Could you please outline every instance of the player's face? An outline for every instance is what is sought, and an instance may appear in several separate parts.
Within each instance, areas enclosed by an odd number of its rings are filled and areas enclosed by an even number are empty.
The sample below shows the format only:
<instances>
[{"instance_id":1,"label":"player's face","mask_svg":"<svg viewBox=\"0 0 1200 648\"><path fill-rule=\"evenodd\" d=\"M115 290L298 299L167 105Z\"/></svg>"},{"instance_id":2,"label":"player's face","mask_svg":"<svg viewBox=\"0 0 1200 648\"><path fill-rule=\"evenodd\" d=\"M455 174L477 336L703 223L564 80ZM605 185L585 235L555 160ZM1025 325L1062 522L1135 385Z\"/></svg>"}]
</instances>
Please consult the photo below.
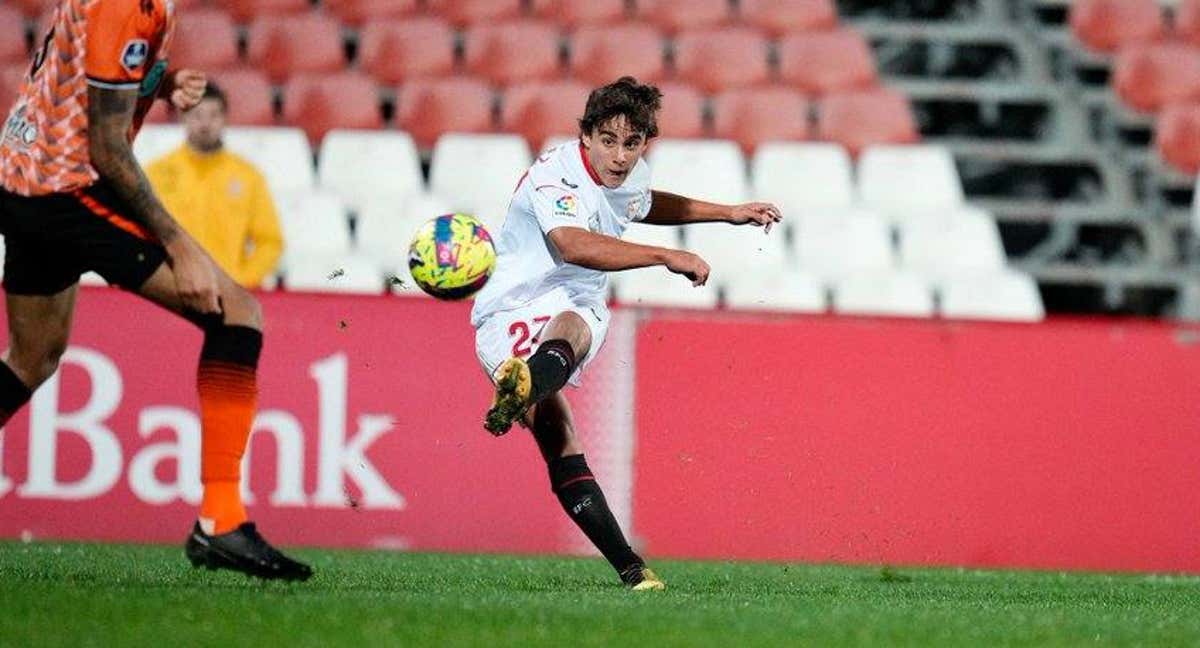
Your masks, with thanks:
<instances>
[{"instance_id":1,"label":"player's face","mask_svg":"<svg viewBox=\"0 0 1200 648\"><path fill-rule=\"evenodd\" d=\"M633 129L624 115L620 115L594 128L591 133L584 133L581 138L589 160L605 187L614 188L621 186L645 151L647 146L647 140L644 133Z\"/></svg>"},{"instance_id":2,"label":"player's face","mask_svg":"<svg viewBox=\"0 0 1200 648\"><path fill-rule=\"evenodd\" d=\"M200 100L200 103L183 114L183 121L185 128L187 141L190 147L201 152L212 152L220 149L222 145L222 136L226 121L225 111L220 101L214 98Z\"/></svg>"}]
</instances>

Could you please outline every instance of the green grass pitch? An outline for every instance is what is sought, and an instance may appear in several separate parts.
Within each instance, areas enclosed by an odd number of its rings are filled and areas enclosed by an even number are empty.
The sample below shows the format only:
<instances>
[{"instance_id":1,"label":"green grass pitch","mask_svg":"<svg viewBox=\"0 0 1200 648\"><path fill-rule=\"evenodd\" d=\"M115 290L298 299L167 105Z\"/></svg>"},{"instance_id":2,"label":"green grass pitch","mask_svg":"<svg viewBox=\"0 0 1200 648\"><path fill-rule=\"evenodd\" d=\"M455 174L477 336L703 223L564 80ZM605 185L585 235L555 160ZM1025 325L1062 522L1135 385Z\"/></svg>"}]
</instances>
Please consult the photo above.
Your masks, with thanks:
<instances>
[{"instance_id":1,"label":"green grass pitch","mask_svg":"<svg viewBox=\"0 0 1200 648\"><path fill-rule=\"evenodd\" d=\"M1200 645L1200 577L931 569L898 569L784 564L657 561L654 565L670 586L666 593L633 594L620 588L605 563L597 559L579 559L304 550L294 552L317 568L316 576L306 584L263 583L235 574L192 569L177 547L0 542L0 646L214 645L305 646L735 646L953 646Z\"/></svg>"}]
</instances>

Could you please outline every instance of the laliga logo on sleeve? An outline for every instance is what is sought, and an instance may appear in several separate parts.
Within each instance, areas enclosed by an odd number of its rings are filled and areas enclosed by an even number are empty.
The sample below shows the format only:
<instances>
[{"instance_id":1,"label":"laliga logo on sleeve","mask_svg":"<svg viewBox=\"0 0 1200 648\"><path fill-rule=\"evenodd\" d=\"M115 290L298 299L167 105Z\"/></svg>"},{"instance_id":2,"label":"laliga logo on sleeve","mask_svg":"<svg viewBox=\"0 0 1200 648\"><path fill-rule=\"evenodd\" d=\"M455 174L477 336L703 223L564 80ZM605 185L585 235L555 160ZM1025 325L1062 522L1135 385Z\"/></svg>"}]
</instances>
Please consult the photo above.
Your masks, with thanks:
<instances>
[{"instance_id":1,"label":"laliga logo on sleeve","mask_svg":"<svg viewBox=\"0 0 1200 648\"><path fill-rule=\"evenodd\" d=\"M554 204L557 213L561 215L572 216L576 216L577 206L577 198L572 194L567 193L557 199Z\"/></svg>"},{"instance_id":2,"label":"laliga logo on sleeve","mask_svg":"<svg viewBox=\"0 0 1200 648\"><path fill-rule=\"evenodd\" d=\"M134 39L127 42L124 47L121 57L121 65L127 72L132 73L146 63L149 55L149 44L147 40L143 39Z\"/></svg>"}]
</instances>

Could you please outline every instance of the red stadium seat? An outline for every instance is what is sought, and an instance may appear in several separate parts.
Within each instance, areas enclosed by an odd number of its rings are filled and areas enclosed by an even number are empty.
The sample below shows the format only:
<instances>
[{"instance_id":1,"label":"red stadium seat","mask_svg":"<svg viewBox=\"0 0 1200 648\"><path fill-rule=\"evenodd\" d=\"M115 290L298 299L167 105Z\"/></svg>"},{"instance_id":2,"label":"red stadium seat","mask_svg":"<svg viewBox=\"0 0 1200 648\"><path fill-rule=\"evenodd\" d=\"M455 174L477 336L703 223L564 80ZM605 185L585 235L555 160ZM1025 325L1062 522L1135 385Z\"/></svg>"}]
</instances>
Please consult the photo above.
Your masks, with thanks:
<instances>
[{"instance_id":1,"label":"red stadium seat","mask_svg":"<svg viewBox=\"0 0 1200 648\"><path fill-rule=\"evenodd\" d=\"M576 135L579 130L578 121L582 114L592 86L576 81L559 81L547 83L534 82L509 87L503 96L500 123L501 131L517 133L525 137L533 151L540 150L548 138L566 135Z\"/></svg>"},{"instance_id":2,"label":"red stadium seat","mask_svg":"<svg viewBox=\"0 0 1200 648\"><path fill-rule=\"evenodd\" d=\"M764 30L777 37L789 33L829 29L836 27L838 19L835 3L831 0L739 0L740 16L745 23Z\"/></svg>"},{"instance_id":3,"label":"red stadium seat","mask_svg":"<svg viewBox=\"0 0 1200 648\"><path fill-rule=\"evenodd\" d=\"M905 95L885 87L831 94L822 100L818 108L817 136L820 140L840 143L856 156L866 147L876 144L901 144L914 143L920 140L911 106Z\"/></svg>"},{"instance_id":4,"label":"red stadium seat","mask_svg":"<svg viewBox=\"0 0 1200 648\"><path fill-rule=\"evenodd\" d=\"M303 74L293 77L284 87L283 117L287 124L302 128L315 146L327 131L336 128L370 129L381 128L383 124L378 95L375 82L369 77L356 71L330 74Z\"/></svg>"},{"instance_id":5,"label":"red stadium seat","mask_svg":"<svg viewBox=\"0 0 1200 648\"><path fill-rule=\"evenodd\" d=\"M18 62L0 66L0 115L7 116L16 99L20 87L30 66L29 62Z\"/></svg>"},{"instance_id":6,"label":"red stadium seat","mask_svg":"<svg viewBox=\"0 0 1200 648\"><path fill-rule=\"evenodd\" d=\"M214 4L229 11L236 21L240 23L246 23L263 16L276 16L306 13L312 9L309 0L215 0Z\"/></svg>"},{"instance_id":7,"label":"red stadium seat","mask_svg":"<svg viewBox=\"0 0 1200 648\"><path fill-rule=\"evenodd\" d=\"M704 97L697 89L687 84L668 82L658 86L663 95L662 100L662 108L658 116L659 136L665 138L698 138L707 136L704 119Z\"/></svg>"},{"instance_id":8,"label":"red stadium seat","mask_svg":"<svg viewBox=\"0 0 1200 648\"><path fill-rule=\"evenodd\" d=\"M721 26L730 21L730 3L726 0L638 0L636 4L638 18L649 22L671 33L680 31Z\"/></svg>"},{"instance_id":9,"label":"red stadium seat","mask_svg":"<svg viewBox=\"0 0 1200 648\"><path fill-rule=\"evenodd\" d=\"M454 34L449 24L438 18L429 17L384 21L372 21L366 24L360 33L359 48L359 64L367 72L381 82L393 84L415 78L450 75L454 67Z\"/></svg>"},{"instance_id":10,"label":"red stadium seat","mask_svg":"<svg viewBox=\"0 0 1200 648\"><path fill-rule=\"evenodd\" d=\"M237 38L234 22L227 12L217 9L200 9L181 14L170 48L171 62L174 67L187 67L209 71L232 66L238 63Z\"/></svg>"},{"instance_id":11,"label":"red stadium seat","mask_svg":"<svg viewBox=\"0 0 1200 648\"><path fill-rule=\"evenodd\" d=\"M572 28L584 25L609 24L622 21L627 17L626 4L624 0L533 0L533 12L539 18L553 22L563 27Z\"/></svg>"},{"instance_id":12,"label":"red stadium seat","mask_svg":"<svg viewBox=\"0 0 1200 648\"><path fill-rule=\"evenodd\" d=\"M5 5L0 5L0 64L22 62L28 62L28 53L26 49L25 26L24 17L18 9Z\"/></svg>"},{"instance_id":13,"label":"red stadium seat","mask_svg":"<svg viewBox=\"0 0 1200 648\"><path fill-rule=\"evenodd\" d=\"M145 124L160 124L169 123L176 120L177 115L177 111L166 101L154 101L143 122Z\"/></svg>"},{"instance_id":14,"label":"red stadium seat","mask_svg":"<svg viewBox=\"0 0 1200 648\"><path fill-rule=\"evenodd\" d=\"M345 64L340 26L335 19L317 13L296 16L264 17L258 19L249 27L248 58L251 64L264 71L275 81L282 81L290 75L298 73L325 73L339 71Z\"/></svg>"},{"instance_id":15,"label":"red stadium seat","mask_svg":"<svg viewBox=\"0 0 1200 648\"><path fill-rule=\"evenodd\" d=\"M1146 112L1153 112L1170 103L1200 96L1200 49L1182 42L1163 42L1131 45L1122 49L1118 55L1114 64L1111 83L1116 93L1123 103L1135 110Z\"/></svg>"},{"instance_id":16,"label":"red stadium seat","mask_svg":"<svg viewBox=\"0 0 1200 648\"><path fill-rule=\"evenodd\" d=\"M768 57L768 44L763 34L748 28L726 28L685 32L678 36L675 43L675 69L678 79L691 83L708 92L715 92L730 87L743 86L765 82L769 76Z\"/></svg>"},{"instance_id":17,"label":"red stadium seat","mask_svg":"<svg viewBox=\"0 0 1200 648\"><path fill-rule=\"evenodd\" d=\"M603 85L625 75L633 76L640 81L649 82L661 79L665 73L663 36L653 27L639 22L612 26L586 26L576 31L571 40L571 64L572 76L597 85Z\"/></svg>"},{"instance_id":18,"label":"red stadium seat","mask_svg":"<svg viewBox=\"0 0 1200 648\"><path fill-rule=\"evenodd\" d=\"M875 85L878 79L874 56L867 41L858 31L851 29L839 29L822 32L800 33L784 37L779 46L780 77L783 81L809 93L819 95L826 93Z\"/></svg>"},{"instance_id":19,"label":"red stadium seat","mask_svg":"<svg viewBox=\"0 0 1200 648\"><path fill-rule=\"evenodd\" d=\"M445 18L458 27L465 27L490 23L519 17L522 12L522 0L427 0L426 5L428 10Z\"/></svg>"},{"instance_id":20,"label":"red stadium seat","mask_svg":"<svg viewBox=\"0 0 1200 648\"><path fill-rule=\"evenodd\" d=\"M1079 41L1091 49L1104 52L1112 52L1127 44L1156 39L1164 33L1164 23L1161 10L1157 0L1077 0L1071 4L1069 21L1072 32Z\"/></svg>"},{"instance_id":21,"label":"red stadium seat","mask_svg":"<svg viewBox=\"0 0 1200 648\"><path fill-rule=\"evenodd\" d=\"M441 134L447 132L488 132L493 130L493 93L489 85L483 80L465 77L412 81L400 87L397 96L396 121L399 128L410 133L419 147L430 149Z\"/></svg>"},{"instance_id":22,"label":"red stadium seat","mask_svg":"<svg viewBox=\"0 0 1200 648\"><path fill-rule=\"evenodd\" d=\"M57 0L7 0L5 4L17 8L26 18L36 18L53 10L60 2Z\"/></svg>"},{"instance_id":23,"label":"red stadium seat","mask_svg":"<svg viewBox=\"0 0 1200 648\"><path fill-rule=\"evenodd\" d=\"M226 93L228 105L227 120L230 125L252 125L259 126L272 125L275 121L271 86L267 77L262 72L246 69L220 72L210 75L211 79Z\"/></svg>"},{"instance_id":24,"label":"red stadium seat","mask_svg":"<svg viewBox=\"0 0 1200 648\"><path fill-rule=\"evenodd\" d=\"M1200 45L1200 0L1180 0L1174 15L1172 36L1196 45Z\"/></svg>"},{"instance_id":25,"label":"red stadium seat","mask_svg":"<svg viewBox=\"0 0 1200 648\"><path fill-rule=\"evenodd\" d=\"M1180 172L1193 176L1200 172L1200 103L1177 103L1166 106L1158 117L1155 129L1154 146L1163 160Z\"/></svg>"},{"instance_id":26,"label":"red stadium seat","mask_svg":"<svg viewBox=\"0 0 1200 648\"><path fill-rule=\"evenodd\" d=\"M723 92L713 98L714 135L719 138L735 140L748 155L760 144L769 141L794 140L805 140L810 138L809 104L803 94L794 89L786 87L765 87L763 88L735 89Z\"/></svg>"},{"instance_id":27,"label":"red stadium seat","mask_svg":"<svg viewBox=\"0 0 1200 648\"><path fill-rule=\"evenodd\" d=\"M419 7L418 0L328 0L322 4L344 23L355 26L368 25L377 20L392 20L412 15L418 11Z\"/></svg>"},{"instance_id":28,"label":"red stadium seat","mask_svg":"<svg viewBox=\"0 0 1200 648\"><path fill-rule=\"evenodd\" d=\"M466 32L465 55L467 71L501 85L530 80L548 80L561 75L558 28L551 24L540 21L527 20L496 24L484 24L471 28Z\"/></svg>"}]
</instances>

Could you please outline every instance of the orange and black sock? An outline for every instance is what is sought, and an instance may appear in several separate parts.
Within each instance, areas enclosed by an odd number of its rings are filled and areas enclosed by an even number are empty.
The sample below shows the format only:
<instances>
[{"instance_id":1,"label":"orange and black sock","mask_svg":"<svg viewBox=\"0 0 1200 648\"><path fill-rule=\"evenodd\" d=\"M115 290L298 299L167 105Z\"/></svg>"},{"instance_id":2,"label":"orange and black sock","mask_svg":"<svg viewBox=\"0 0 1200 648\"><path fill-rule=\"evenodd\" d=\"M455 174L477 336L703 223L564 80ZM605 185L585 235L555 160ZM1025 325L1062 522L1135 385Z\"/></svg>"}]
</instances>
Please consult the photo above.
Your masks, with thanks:
<instances>
[{"instance_id":1,"label":"orange and black sock","mask_svg":"<svg viewBox=\"0 0 1200 648\"><path fill-rule=\"evenodd\" d=\"M32 392L5 362L0 362L0 426L4 425L22 406L30 400Z\"/></svg>"},{"instance_id":2,"label":"orange and black sock","mask_svg":"<svg viewBox=\"0 0 1200 648\"><path fill-rule=\"evenodd\" d=\"M202 426L201 478L204 490L199 517L203 530L210 534L219 534L234 530L248 518L240 496L240 466L255 414L257 397L256 374L262 343L262 332L249 327L221 325L207 328L197 376Z\"/></svg>"}]
</instances>

